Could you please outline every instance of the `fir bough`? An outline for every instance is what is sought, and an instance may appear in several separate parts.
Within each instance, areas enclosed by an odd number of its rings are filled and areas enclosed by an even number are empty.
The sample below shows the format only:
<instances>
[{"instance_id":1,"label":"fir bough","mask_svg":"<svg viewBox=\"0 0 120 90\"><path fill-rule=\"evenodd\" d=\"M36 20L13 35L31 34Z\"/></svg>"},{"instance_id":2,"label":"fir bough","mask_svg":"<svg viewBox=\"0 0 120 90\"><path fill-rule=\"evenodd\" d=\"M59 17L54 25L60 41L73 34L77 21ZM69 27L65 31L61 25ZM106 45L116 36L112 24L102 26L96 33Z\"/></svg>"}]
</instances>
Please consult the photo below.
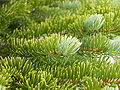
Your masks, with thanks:
<instances>
[{"instance_id":1,"label":"fir bough","mask_svg":"<svg viewBox=\"0 0 120 90\"><path fill-rule=\"evenodd\" d=\"M120 34L120 5L119 0L75 0L77 1L69 0L12 0L6 1L1 0L0 3L0 65L0 89L21 90L38 90L42 89L47 90L77 90L75 89L84 90L107 90L112 89L119 90L120 86L120 65L119 61L120 51L120 42L119 38Z\"/></svg>"}]
</instances>

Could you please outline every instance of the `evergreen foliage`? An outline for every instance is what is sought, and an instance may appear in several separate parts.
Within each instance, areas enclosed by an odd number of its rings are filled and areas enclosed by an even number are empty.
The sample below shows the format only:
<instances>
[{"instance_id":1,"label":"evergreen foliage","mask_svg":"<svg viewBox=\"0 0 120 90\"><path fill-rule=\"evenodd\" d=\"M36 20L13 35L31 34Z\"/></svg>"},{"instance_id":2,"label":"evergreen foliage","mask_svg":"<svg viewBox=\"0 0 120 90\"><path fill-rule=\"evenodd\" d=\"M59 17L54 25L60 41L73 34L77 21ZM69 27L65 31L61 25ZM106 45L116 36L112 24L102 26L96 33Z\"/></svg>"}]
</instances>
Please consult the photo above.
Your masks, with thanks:
<instances>
[{"instance_id":1,"label":"evergreen foliage","mask_svg":"<svg viewBox=\"0 0 120 90\"><path fill-rule=\"evenodd\" d=\"M120 0L1 0L0 3L0 90L120 90L120 64L119 60L120 54Z\"/></svg>"}]
</instances>

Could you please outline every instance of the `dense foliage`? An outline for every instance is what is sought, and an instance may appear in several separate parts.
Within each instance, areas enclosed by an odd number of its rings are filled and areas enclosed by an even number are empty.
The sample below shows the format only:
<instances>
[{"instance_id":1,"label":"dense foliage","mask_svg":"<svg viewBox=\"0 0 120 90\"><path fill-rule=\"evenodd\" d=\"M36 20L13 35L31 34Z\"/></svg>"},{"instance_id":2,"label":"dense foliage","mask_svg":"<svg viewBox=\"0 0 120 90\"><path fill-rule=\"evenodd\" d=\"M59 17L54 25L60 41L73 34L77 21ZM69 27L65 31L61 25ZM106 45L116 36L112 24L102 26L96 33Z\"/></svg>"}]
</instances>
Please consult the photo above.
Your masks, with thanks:
<instances>
[{"instance_id":1,"label":"dense foliage","mask_svg":"<svg viewBox=\"0 0 120 90\"><path fill-rule=\"evenodd\" d=\"M120 54L120 0L1 0L0 3L0 90L8 89L13 90L120 90L120 64L119 60Z\"/></svg>"}]
</instances>

